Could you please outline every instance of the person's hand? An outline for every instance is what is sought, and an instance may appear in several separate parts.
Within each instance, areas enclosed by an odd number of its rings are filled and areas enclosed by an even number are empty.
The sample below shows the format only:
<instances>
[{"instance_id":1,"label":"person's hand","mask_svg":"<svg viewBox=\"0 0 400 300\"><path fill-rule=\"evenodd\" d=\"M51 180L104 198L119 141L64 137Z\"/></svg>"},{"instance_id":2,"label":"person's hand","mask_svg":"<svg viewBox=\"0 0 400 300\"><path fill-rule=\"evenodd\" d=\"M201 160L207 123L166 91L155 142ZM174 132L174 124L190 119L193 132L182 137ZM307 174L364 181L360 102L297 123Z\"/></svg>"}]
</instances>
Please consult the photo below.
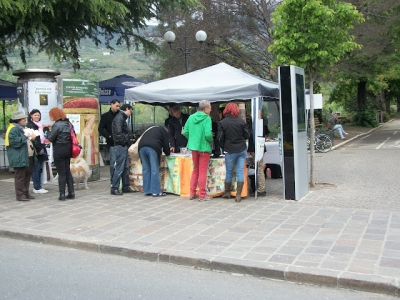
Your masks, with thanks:
<instances>
[{"instance_id":1,"label":"person's hand","mask_svg":"<svg viewBox=\"0 0 400 300\"><path fill-rule=\"evenodd\" d=\"M170 152L173 153L174 153L175 148L174 147L170 147Z\"/></svg>"}]
</instances>

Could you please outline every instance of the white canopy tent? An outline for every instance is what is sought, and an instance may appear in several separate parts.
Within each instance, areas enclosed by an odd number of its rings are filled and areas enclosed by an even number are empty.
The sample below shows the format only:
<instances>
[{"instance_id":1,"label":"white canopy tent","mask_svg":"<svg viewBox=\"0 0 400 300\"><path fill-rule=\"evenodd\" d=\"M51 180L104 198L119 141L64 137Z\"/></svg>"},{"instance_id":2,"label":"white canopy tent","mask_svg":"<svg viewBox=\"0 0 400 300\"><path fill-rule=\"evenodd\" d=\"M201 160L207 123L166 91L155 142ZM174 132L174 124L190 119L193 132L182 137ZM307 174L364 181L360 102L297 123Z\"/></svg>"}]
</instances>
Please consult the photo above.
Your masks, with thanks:
<instances>
[{"instance_id":1,"label":"white canopy tent","mask_svg":"<svg viewBox=\"0 0 400 300\"><path fill-rule=\"evenodd\" d=\"M234 100L247 100L258 97L265 97L275 101L279 99L279 84L274 82L265 80L223 63L219 64L182 75L154 82L148 84L125 90L125 101L157 104L180 103L197 103L203 100L207 100L211 102L222 102Z\"/></svg>"},{"instance_id":2,"label":"white canopy tent","mask_svg":"<svg viewBox=\"0 0 400 300\"><path fill-rule=\"evenodd\" d=\"M162 80L125 90L125 102L138 102L159 105L165 105L170 103L179 104L188 104L197 103L203 100L207 100L211 102L225 102L235 100L251 100L252 105L253 133L255 137L259 136L259 125L263 123L257 112L261 109L261 104L262 100L279 101L279 84L274 82L265 80L233 67L225 63L219 63L219 64L178 76ZM263 148L255 147L256 156L262 156ZM255 181L257 182L257 164L255 164L255 171L256 177ZM254 196L257 197L257 191Z\"/></svg>"}]
</instances>

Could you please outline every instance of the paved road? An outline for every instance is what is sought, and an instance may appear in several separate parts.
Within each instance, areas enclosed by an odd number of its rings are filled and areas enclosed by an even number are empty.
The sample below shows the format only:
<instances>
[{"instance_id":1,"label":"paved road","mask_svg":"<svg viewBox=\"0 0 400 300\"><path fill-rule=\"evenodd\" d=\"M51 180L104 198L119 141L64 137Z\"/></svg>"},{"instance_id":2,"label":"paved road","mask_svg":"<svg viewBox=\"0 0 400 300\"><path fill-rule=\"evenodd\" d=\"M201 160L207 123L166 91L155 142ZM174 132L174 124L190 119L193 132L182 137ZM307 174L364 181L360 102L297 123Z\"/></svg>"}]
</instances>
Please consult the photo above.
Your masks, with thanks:
<instances>
[{"instance_id":1,"label":"paved road","mask_svg":"<svg viewBox=\"0 0 400 300\"><path fill-rule=\"evenodd\" d=\"M400 186L399 182L400 174L400 119L385 124L380 128L360 138L350 141L335 150L325 154L317 153L315 163L316 182L320 184L314 189L300 202L304 204L348 208L355 208L379 210L400 211Z\"/></svg>"},{"instance_id":2,"label":"paved road","mask_svg":"<svg viewBox=\"0 0 400 300\"><path fill-rule=\"evenodd\" d=\"M1 253L0 258L0 299L24 299L137 299L256 299L305 300L338 299L354 300L358 299L369 300L391 300L396 298L389 296L347 290L305 285L275 280L261 279L249 276L243 276L236 274L220 273L167 264L158 264L111 255L107 255L60 247L0 238Z\"/></svg>"}]
</instances>

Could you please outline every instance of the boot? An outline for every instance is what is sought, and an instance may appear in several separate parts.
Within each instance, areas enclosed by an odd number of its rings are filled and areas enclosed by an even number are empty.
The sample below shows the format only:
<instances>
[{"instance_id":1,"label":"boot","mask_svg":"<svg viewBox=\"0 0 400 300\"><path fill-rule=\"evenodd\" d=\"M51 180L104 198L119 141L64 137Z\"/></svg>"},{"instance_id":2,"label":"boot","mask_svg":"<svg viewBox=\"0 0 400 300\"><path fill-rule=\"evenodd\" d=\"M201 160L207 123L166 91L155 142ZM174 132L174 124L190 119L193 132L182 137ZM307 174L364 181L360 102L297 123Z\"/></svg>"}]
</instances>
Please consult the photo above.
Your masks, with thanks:
<instances>
[{"instance_id":1,"label":"boot","mask_svg":"<svg viewBox=\"0 0 400 300\"><path fill-rule=\"evenodd\" d=\"M68 194L66 198L69 199L75 199L74 186L74 184L72 176L67 176L67 182Z\"/></svg>"},{"instance_id":2,"label":"boot","mask_svg":"<svg viewBox=\"0 0 400 300\"><path fill-rule=\"evenodd\" d=\"M66 197L65 199L65 193L60 193L60 195L58 199L58 200L65 201Z\"/></svg>"},{"instance_id":3,"label":"boot","mask_svg":"<svg viewBox=\"0 0 400 300\"><path fill-rule=\"evenodd\" d=\"M224 198L230 199L231 197L230 193L231 187L231 182L225 182L225 187L224 194L221 196Z\"/></svg>"},{"instance_id":4,"label":"boot","mask_svg":"<svg viewBox=\"0 0 400 300\"><path fill-rule=\"evenodd\" d=\"M244 183L245 182L237 182L236 200L234 201L239 202L241 201L241 195Z\"/></svg>"}]
</instances>

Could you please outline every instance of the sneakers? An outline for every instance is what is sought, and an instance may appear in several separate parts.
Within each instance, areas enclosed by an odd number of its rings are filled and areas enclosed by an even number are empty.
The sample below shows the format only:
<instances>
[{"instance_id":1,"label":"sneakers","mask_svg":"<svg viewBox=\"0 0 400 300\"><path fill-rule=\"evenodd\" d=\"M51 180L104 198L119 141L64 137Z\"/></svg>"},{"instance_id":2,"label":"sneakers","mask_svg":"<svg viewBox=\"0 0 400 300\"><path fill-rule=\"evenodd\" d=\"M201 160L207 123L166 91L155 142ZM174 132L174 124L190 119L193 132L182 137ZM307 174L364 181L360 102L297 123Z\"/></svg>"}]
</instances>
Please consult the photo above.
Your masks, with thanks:
<instances>
[{"instance_id":1,"label":"sneakers","mask_svg":"<svg viewBox=\"0 0 400 300\"><path fill-rule=\"evenodd\" d=\"M41 194L48 193L48 190L42 188L38 190L34 189L33 190L34 194L35 193Z\"/></svg>"},{"instance_id":2,"label":"sneakers","mask_svg":"<svg viewBox=\"0 0 400 300\"><path fill-rule=\"evenodd\" d=\"M204 201L208 201L212 200L212 197L208 196L209 195L204 196L206 197L200 198L197 200L201 202Z\"/></svg>"},{"instance_id":3,"label":"sneakers","mask_svg":"<svg viewBox=\"0 0 400 300\"><path fill-rule=\"evenodd\" d=\"M344 138L346 137L341 137L342 140L346 139Z\"/></svg>"},{"instance_id":4,"label":"sneakers","mask_svg":"<svg viewBox=\"0 0 400 300\"><path fill-rule=\"evenodd\" d=\"M195 200L197 198L196 195L192 195L194 196L190 196L190 200Z\"/></svg>"},{"instance_id":5,"label":"sneakers","mask_svg":"<svg viewBox=\"0 0 400 300\"><path fill-rule=\"evenodd\" d=\"M348 135L348 133L346 132L343 134Z\"/></svg>"}]
</instances>

